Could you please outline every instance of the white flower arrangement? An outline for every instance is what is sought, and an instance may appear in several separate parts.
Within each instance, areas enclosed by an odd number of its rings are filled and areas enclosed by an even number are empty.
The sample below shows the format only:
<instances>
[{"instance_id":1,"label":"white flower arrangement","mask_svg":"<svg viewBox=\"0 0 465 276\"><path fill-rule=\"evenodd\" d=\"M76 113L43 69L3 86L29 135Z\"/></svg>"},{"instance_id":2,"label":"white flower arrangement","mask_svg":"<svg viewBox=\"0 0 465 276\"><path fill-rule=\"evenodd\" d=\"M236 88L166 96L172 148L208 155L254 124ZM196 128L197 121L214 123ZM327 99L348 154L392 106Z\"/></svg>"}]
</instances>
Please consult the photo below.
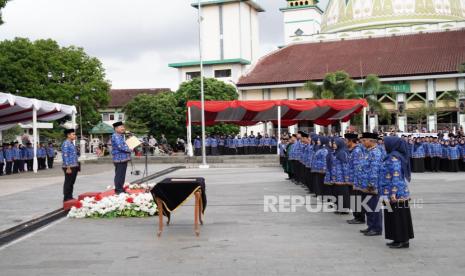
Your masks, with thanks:
<instances>
[{"instance_id":1,"label":"white flower arrangement","mask_svg":"<svg viewBox=\"0 0 465 276\"><path fill-rule=\"evenodd\" d=\"M126 188L130 188L128 189L134 190L141 189L148 190L152 189L155 185L157 183L149 183L135 184L125 183L124 186ZM108 190L112 190L115 188L114 185L110 185L105 188Z\"/></svg>"},{"instance_id":2,"label":"white flower arrangement","mask_svg":"<svg viewBox=\"0 0 465 276\"><path fill-rule=\"evenodd\" d=\"M71 208L68 214L68 217L73 218L104 218L127 217L142 217L155 215L157 211L156 205L151 194L150 193L128 194L122 193L122 194L105 197L98 196L94 197L87 197L79 202L78 206Z\"/></svg>"}]
</instances>

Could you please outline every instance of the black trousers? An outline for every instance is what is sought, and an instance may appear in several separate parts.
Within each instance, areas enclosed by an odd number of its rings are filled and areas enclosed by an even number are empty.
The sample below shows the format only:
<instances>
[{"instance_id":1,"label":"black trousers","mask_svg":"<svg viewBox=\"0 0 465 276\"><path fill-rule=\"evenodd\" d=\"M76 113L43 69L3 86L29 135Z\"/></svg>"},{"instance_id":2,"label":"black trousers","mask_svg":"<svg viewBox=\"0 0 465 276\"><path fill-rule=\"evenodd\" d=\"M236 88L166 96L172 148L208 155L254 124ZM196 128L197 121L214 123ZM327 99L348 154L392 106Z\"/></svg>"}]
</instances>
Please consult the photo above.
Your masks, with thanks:
<instances>
[{"instance_id":1,"label":"black trousers","mask_svg":"<svg viewBox=\"0 0 465 276\"><path fill-rule=\"evenodd\" d=\"M53 168L54 158L55 157L47 157L47 160L48 168L51 168L49 169Z\"/></svg>"},{"instance_id":2,"label":"black trousers","mask_svg":"<svg viewBox=\"0 0 465 276\"><path fill-rule=\"evenodd\" d=\"M125 180L127 167L128 162L123 162L119 163L114 163L115 169L115 179L114 177L115 193L118 194L122 193L124 192L124 188L123 188Z\"/></svg>"},{"instance_id":3,"label":"black trousers","mask_svg":"<svg viewBox=\"0 0 465 276\"><path fill-rule=\"evenodd\" d=\"M440 170L440 157L431 157L431 171L435 172L439 172Z\"/></svg>"},{"instance_id":4,"label":"black trousers","mask_svg":"<svg viewBox=\"0 0 465 276\"><path fill-rule=\"evenodd\" d=\"M27 169L28 171L32 171L33 169L33 161L31 158L30 160L26 160L27 165Z\"/></svg>"},{"instance_id":5,"label":"black trousers","mask_svg":"<svg viewBox=\"0 0 465 276\"><path fill-rule=\"evenodd\" d=\"M195 148L194 151L194 155L197 156L201 156L202 154L202 149L200 148Z\"/></svg>"},{"instance_id":6,"label":"black trousers","mask_svg":"<svg viewBox=\"0 0 465 276\"><path fill-rule=\"evenodd\" d=\"M19 172L20 164L21 160L14 160L13 163L13 173L17 173Z\"/></svg>"},{"instance_id":7,"label":"black trousers","mask_svg":"<svg viewBox=\"0 0 465 276\"><path fill-rule=\"evenodd\" d=\"M5 170L7 175L10 175L12 172L13 165L13 161L7 161L6 164Z\"/></svg>"},{"instance_id":8,"label":"black trousers","mask_svg":"<svg viewBox=\"0 0 465 276\"><path fill-rule=\"evenodd\" d=\"M73 191L75 182L77 177L78 171L78 167L75 167L71 168L71 173L69 174L66 173L66 168L63 168L64 173L65 177L64 184L63 188L64 200L65 201L69 200L73 198Z\"/></svg>"},{"instance_id":9,"label":"black trousers","mask_svg":"<svg viewBox=\"0 0 465 276\"><path fill-rule=\"evenodd\" d=\"M350 208L350 190L349 192L350 187L346 185L336 185L336 184L332 186L334 195L336 198L337 207L337 211L342 212L347 212ZM342 200L342 202L340 201L338 200Z\"/></svg>"},{"instance_id":10,"label":"black trousers","mask_svg":"<svg viewBox=\"0 0 465 276\"><path fill-rule=\"evenodd\" d=\"M38 169L41 170L45 169L46 167L46 161L45 161L46 159L42 157L40 158L38 158Z\"/></svg>"},{"instance_id":11,"label":"black trousers","mask_svg":"<svg viewBox=\"0 0 465 276\"><path fill-rule=\"evenodd\" d=\"M425 168L425 171L432 171L431 161L431 157L428 156L424 158L425 166L424 164Z\"/></svg>"},{"instance_id":12,"label":"black trousers","mask_svg":"<svg viewBox=\"0 0 465 276\"><path fill-rule=\"evenodd\" d=\"M19 169L18 167L19 172L23 172L25 171L24 167L25 163L26 160L19 160Z\"/></svg>"},{"instance_id":13,"label":"black trousers","mask_svg":"<svg viewBox=\"0 0 465 276\"><path fill-rule=\"evenodd\" d=\"M0 176L4 174L4 171L3 173L4 169L4 163L0 163Z\"/></svg>"},{"instance_id":14,"label":"black trousers","mask_svg":"<svg viewBox=\"0 0 465 276\"><path fill-rule=\"evenodd\" d=\"M358 209L360 205L361 208L361 202L364 198L363 193L357 190L353 190L352 188L351 194L352 198L353 196L354 210L352 210L352 213L355 219L362 222L365 222L365 212L363 208Z\"/></svg>"}]
</instances>

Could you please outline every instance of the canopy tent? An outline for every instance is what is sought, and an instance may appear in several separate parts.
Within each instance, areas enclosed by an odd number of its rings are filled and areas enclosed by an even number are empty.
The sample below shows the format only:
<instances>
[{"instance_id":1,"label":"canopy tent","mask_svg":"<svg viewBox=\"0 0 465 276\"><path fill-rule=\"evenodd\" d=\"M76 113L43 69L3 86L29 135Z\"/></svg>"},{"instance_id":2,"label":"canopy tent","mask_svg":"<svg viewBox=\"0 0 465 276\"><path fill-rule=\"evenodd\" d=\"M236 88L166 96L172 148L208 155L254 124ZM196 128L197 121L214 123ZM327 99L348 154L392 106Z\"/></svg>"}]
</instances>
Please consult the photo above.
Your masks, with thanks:
<instances>
[{"instance_id":1,"label":"canopy tent","mask_svg":"<svg viewBox=\"0 0 465 276\"><path fill-rule=\"evenodd\" d=\"M114 133L114 129L106 123L100 122L100 123L93 127L91 131L90 130L90 134L112 134Z\"/></svg>"},{"instance_id":2,"label":"canopy tent","mask_svg":"<svg viewBox=\"0 0 465 276\"><path fill-rule=\"evenodd\" d=\"M37 160L36 156L38 136L37 135L37 121L53 121L70 115L72 118L72 124L74 129L76 125L76 108L72 106L55 103L34 99L22 97L0 92L0 131L8 129L20 123L32 122L33 127L34 155L34 163L33 167L35 172L37 172Z\"/></svg>"},{"instance_id":3,"label":"canopy tent","mask_svg":"<svg viewBox=\"0 0 465 276\"><path fill-rule=\"evenodd\" d=\"M283 126L289 126L297 124L298 122L309 121L319 125L325 126L339 122L347 122L354 115L369 107L367 101L363 99L352 99L348 100L274 100L252 101L205 101L205 125L213 125L217 123L227 123L245 126L255 125L260 122L272 122L277 125L279 130ZM191 147L191 124L201 124L201 120L202 110L200 101L188 101L187 120L189 147Z\"/></svg>"}]
</instances>

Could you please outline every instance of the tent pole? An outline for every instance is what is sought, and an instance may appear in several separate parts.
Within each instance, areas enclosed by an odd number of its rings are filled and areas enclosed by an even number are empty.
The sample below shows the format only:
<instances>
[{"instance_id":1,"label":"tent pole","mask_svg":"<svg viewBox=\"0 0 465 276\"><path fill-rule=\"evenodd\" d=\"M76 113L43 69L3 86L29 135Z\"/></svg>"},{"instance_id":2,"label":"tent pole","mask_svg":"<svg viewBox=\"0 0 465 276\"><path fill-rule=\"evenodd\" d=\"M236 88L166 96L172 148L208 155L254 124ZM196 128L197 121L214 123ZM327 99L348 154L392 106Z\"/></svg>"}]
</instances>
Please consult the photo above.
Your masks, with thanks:
<instances>
[{"instance_id":1,"label":"tent pole","mask_svg":"<svg viewBox=\"0 0 465 276\"><path fill-rule=\"evenodd\" d=\"M33 160L33 169L34 173L37 173L38 169L37 150L38 137L37 132L37 109L35 105L33 107L33 155L34 153Z\"/></svg>"},{"instance_id":2,"label":"tent pole","mask_svg":"<svg viewBox=\"0 0 465 276\"><path fill-rule=\"evenodd\" d=\"M280 149L281 137L281 107L279 104L278 109L278 123L277 140L277 154L279 157L280 152L279 147Z\"/></svg>"},{"instance_id":3,"label":"tent pole","mask_svg":"<svg viewBox=\"0 0 465 276\"><path fill-rule=\"evenodd\" d=\"M191 107L188 107L188 120L187 137L187 153L189 157L192 157L193 155L192 138L192 126L191 121L192 123L191 112Z\"/></svg>"},{"instance_id":4,"label":"tent pole","mask_svg":"<svg viewBox=\"0 0 465 276\"><path fill-rule=\"evenodd\" d=\"M76 127L76 113L73 109L72 116L72 129L74 129L75 131ZM75 141L72 142L75 144Z\"/></svg>"},{"instance_id":5,"label":"tent pole","mask_svg":"<svg viewBox=\"0 0 465 276\"><path fill-rule=\"evenodd\" d=\"M365 106L363 109L363 116L362 114L363 118L363 132L366 132L366 126L367 122L366 119L367 113L367 109Z\"/></svg>"}]
</instances>

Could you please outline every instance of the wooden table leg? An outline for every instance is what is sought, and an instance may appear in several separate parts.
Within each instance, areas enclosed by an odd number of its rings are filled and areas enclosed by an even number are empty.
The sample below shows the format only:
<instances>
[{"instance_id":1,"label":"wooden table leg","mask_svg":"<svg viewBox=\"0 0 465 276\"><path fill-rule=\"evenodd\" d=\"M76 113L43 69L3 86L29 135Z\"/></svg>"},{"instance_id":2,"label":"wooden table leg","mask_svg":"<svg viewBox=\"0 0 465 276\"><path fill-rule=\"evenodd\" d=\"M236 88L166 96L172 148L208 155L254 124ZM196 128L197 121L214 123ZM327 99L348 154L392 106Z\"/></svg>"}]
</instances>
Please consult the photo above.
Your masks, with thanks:
<instances>
[{"instance_id":1,"label":"wooden table leg","mask_svg":"<svg viewBox=\"0 0 465 276\"><path fill-rule=\"evenodd\" d=\"M199 236L200 234L199 223L199 219L200 201L200 192L198 191L196 192L195 193L195 198L194 223L194 228L196 236Z\"/></svg>"},{"instance_id":2,"label":"wooden table leg","mask_svg":"<svg viewBox=\"0 0 465 276\"><path fill-rule=\"evenodd\" d=\"M162 233L163 229L163 204L161 200L162 199L157 198L156 201L157 207L158 209L159 223L157 236L160 237Z\"/></svg>"},{"instance_id":3,"label":"wooden table leg","mask_svg":"<svg viewBox=\"0 0 465 276\"><path fill-rule=\"evenodd\" d=\"M203 202L201 196L198 198L200 198L199 207L199 217L200 225L203 225Z\"/></svg>"}]
</instances>

